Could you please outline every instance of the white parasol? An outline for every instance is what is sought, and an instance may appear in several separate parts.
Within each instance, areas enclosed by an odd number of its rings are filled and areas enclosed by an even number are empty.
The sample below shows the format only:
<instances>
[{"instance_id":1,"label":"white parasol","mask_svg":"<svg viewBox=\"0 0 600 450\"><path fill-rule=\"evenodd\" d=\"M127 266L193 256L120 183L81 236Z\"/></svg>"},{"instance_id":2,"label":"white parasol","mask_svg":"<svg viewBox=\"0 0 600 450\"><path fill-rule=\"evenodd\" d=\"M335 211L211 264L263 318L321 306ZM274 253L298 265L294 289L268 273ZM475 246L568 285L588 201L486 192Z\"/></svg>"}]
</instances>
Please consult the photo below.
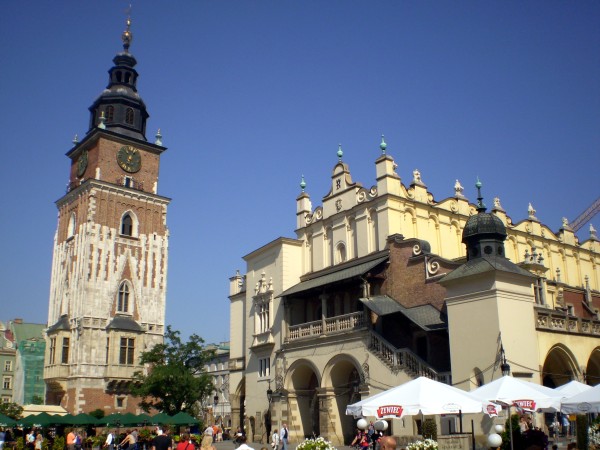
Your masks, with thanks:
<instances>
[{"instance_id":1,"label":"white parasol","mask_svg":"<svg viewBox=\"0 0 600 450\"><path fill-rule=\"evenodd\" d=\"M495 416L501 408L491 403L472 396L470 393L443 383L438 382L425 377L420 377L353 404L347 406L346 414L358 417L397 418L414 415L456 414L461 413L477 413L484 412Z\"/></svg>"}]
</instances>

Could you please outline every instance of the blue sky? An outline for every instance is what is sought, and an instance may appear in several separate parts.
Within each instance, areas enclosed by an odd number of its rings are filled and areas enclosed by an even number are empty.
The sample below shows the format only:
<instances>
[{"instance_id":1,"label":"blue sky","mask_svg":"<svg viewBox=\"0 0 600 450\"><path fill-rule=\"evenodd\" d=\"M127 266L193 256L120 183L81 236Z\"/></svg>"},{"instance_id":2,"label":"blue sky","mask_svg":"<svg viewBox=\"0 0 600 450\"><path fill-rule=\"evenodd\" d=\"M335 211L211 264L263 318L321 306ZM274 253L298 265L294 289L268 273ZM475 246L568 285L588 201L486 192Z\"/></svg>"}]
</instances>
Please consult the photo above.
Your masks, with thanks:
<instances>
[{"instance_id":1,"label":"blue sky","mask_svg":"<svg viewBox=\"0 0 600 450\"><path fill-rule=\"evenodd\" d=\"M474 181L479 175L488 206L496 195L515 223L525 218L531 201L540 219L556 232L564 215L572 221L596 199L600 191L600 1L339 1L335 0L189 1L134 1L131 52L138 61L138 89L149 110L148 139L160 128L168 151L162 154L159 193L173 199L166 218L171 232L166 321L185 336L196 332L209 343L229 339L228 278L244 266L240 257L280 236L295 237L295 202L302 173L315 208L327 192L339 142L354 179L366 186L375 185L374 165L382 132L404 182L409 183L416 167L437 201L452 195L456 178L464 185L467 197L475 201ZM120 49L128 1L16 1L3 3L0 32L1 76L0 140L3 157L0 172L3 207L0 223L0 320L21 317L30 322L46 323L52 253L57 214L54 202L64 194L69 172L68 152L74 135L85 136L89 118L88 108L106 85L113 57ZM588 237L587 225L579 234Z\"/></svg>"}]
</instances>

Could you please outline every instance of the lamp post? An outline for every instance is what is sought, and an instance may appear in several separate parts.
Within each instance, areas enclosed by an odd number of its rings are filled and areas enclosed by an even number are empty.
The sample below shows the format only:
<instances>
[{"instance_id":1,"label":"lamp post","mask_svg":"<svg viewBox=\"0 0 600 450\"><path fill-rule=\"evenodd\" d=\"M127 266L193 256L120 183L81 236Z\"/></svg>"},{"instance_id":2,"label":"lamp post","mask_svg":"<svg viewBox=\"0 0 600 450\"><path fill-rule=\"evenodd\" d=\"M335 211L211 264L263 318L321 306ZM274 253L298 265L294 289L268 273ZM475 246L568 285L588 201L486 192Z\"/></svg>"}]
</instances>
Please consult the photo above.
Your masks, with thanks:
<instances>
[{"instance_id":1,"label":"lamp post","mask_svg":"<svg viewBox=\"0 0 600 450\"><path fill-rule=\"evenodd\" d=\"M268 401L268 406L267 415L265 419L265 425L267 437L266 438L266 442L268 443L270 439L271 431L271 407L273 395L273 392L270 385L271 381L267 380L269 385L267 390L266 393Z\"/></svg>"},{"instance_id":2,"label":"lamp post","mask_svg":"<svg viewBox=\"0 0 600 450\"><path fill-rule=\"evenodd\" d=\"M507 362L504 349L502 343L501 344L500 350L501 356L501 362L500 366L501 370L503 376L509 376L510 374L510 366Z\"/></svg>"},{"instance_id":3,"label":"lamp post","mask_svg":"<svg viewBox=\"0 0 600 450\"><path fill-rule=\"evenodd\" d=\"M215 421L215 425L217 422L217 407L219 402L219 398L218 393L215 393L214 397L213 398L213 416ZM215 440L216 442L216 439Z\"/></svg>"},{"instance_id":4,"label":"lamp post","mask_svg":"<svg viewBox=\"0 0 600 450\"><path fill-rule=\"evenodd\" d=\"M500 365L501 371L503 376L510 376L510 366L507 362L505 353L502 342L501 344L500 349L501 364ZM515 448L513 446L512 423L511 410L511 406L512 405L508 404L508 416L509 428L510 438L511 450Z\"/></svg>"}]
</instances>

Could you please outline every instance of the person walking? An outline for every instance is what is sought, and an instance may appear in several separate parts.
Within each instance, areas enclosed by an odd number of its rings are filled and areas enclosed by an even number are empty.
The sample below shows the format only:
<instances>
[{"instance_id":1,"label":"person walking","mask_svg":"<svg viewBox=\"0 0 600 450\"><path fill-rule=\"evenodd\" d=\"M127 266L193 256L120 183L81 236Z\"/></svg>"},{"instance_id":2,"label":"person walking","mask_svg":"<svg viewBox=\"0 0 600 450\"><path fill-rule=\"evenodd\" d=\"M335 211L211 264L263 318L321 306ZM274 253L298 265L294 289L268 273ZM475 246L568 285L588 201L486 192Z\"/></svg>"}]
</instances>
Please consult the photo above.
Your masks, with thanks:
<instances>
[{"instance_id":1,"label":"person walking","mask_svg":"<svg viewBox=\"0 0 600 450\"><path fill-rule=\"evenodd\" d=\"M163 429L158 426L156 430L157 435L152 442L152 450L172 450L172 439L166 434L164 434Z\"/></svg>"},{"instance_id":2,"label":"person walking","mask_svg":"<svg viewBox=\"0 0 600 450\"><path fill-rule=\"evenodd\" d=\"M67 449L70 450L75 450L75 446L76 436L72 428L68 434L67 433L66 441Z\"/></svg>"},{"instance_id":3,"label":"person walking","mask_svg":"<svg viewBox=\"0 0 600 450\"><path fill-rule=\"evenodd\" d=\"M288 450L289 431L287 425L288 424L284 422L282 427L280 431L281 450Z\"/></svg>"},{"instance_id":4,"label":"person walking","mask_svg":"<svg viewBox=\"0 0 600 450\"><path fill-rule=\"evenodd\" d=\"M273 450L278 450L279 446L280 439L279 434L277 430L275 430L272 435L271 440L271 446Z\"/></svg>"},{"instance_id":5,"label":"person walking","mask_svg":"<svg viewBox=\"0 0 600 450\"><path fill-rule=\"evenodd\" d=\"M114 446L115 438L114 431L109 431L106 438L104 445L103 443L103 448L104 448L108 450L114 450Z\"/></svg>"},{"instance_id":6,"label":"person walking","mask_svg":"<svg viewBox=\"0 0 600 450\"><path fill-rule=\"evenodd\" d=\"M42 434L40 433L38 433L35 439L34 448L36 450L42 450L43 438Z\"/></svg>"}]
</instances>

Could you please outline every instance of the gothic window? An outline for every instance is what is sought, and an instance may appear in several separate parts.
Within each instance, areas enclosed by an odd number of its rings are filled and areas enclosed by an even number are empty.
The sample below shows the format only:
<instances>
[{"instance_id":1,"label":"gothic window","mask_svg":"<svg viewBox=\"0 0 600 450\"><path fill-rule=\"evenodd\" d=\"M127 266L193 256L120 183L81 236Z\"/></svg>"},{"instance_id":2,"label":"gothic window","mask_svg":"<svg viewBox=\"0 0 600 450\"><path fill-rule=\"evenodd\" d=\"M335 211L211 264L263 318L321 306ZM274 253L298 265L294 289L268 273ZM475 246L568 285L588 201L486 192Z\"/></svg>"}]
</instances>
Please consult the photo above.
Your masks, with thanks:
<instances>
[{"instance_id":1,"label":"gothic window","mask_svg":"<svg viewBox=\"0 0 600 450\"><path fill-rule=\"evenodd\" d=\"M129 282L123 281L119 287L117 306L117 312L125 313L129 313L129 301L130 291Z\"/></svg>"},{"instance_id":2,"label":"gothic window","mask_svg":"<svg viewBox=\"0 0 600 450\"><path fill-rule=\"evenodd\" d=\"M134 122L134 112L132 108L127 108L125 118L126 123L132 125Z\"/></svg>"},{"instance_id":3,"label":"gothic window","mask_svg":"<svg viewBox=\"0 0 600 450\"><path fill-rule=\"evenodd\" d=\"M270 331L270 318L269 303L262 303L257 305L257 319L259 323L259 327L258 332L263 333Z\"/></svg>"},{"instance_id":4,"label":"gothic window","mask_svg":"<svg viewBox=\"0 0 600 450\"><path fill-rule=\"evenodd\" d=\"M121 224L121 234L127 236L132 236L133 234L133 220L130 214L128 213L123 216Z\"/></svg>"},{"instance_id":5,"label":"gothic window","mask_svg":"<svg viewBox=\"0 0 600 450\"><path fill-rule=\"evenodd\" d=\"M62 341L62 352L61 363L64 364L68 364L69 362L69 354L70 338L66 337L64 337Z\"/></svg>"},{"instance_id":6,"label":"gothic window","mask_svg":"<svg viewBox=\"0 0 600 450\"><path fill-rule=\"evenodd\" d=\"M106 109L105 116L106 122L112 122L114 119L114 107L109 105Z\"/></svg>"},{"instance_id":7,"label":"gothic window","mask_svg":"<svg viewBox=\"0 0 600 450\"><path fill-rule=\"evenodd\" d=\"M120 347L119 364L124 365L133 365L134 361L135 339L133 338L128 338L122 337L120 340Z\"/></svg>"},{"instance_id":8,"label":"gothic window","mask_svg":"<svg viewBox=\"0 0 600 450\"><path fill-rule=\"evenodd\" d=\"M52 337L50 340L49 358L49 362L51 365L55 363L56 345L56 337Z\"/></svg>"},{"instance_id":9,"label":"gothic window","mask_svg":"<svg viewBox=\"0 0 600 450\"><path fill-rule=\"evenodd\" d=\"M75 213L71 213L71 214L68 225L67 236L69 238L73 236L74 236L75 232L76 222L76 217Z\"/></svg>"},{"instance_id":10,"label":"gothic window","mask_svg":"<svg viewBox=\"0 0 600 450\"><path fill-rule=\"evenodd\" d=\"M106 352L105 363L108 364L109 360L110 341L110 338L107 338L106 341Z\"/></svg>"}]
</instances>

